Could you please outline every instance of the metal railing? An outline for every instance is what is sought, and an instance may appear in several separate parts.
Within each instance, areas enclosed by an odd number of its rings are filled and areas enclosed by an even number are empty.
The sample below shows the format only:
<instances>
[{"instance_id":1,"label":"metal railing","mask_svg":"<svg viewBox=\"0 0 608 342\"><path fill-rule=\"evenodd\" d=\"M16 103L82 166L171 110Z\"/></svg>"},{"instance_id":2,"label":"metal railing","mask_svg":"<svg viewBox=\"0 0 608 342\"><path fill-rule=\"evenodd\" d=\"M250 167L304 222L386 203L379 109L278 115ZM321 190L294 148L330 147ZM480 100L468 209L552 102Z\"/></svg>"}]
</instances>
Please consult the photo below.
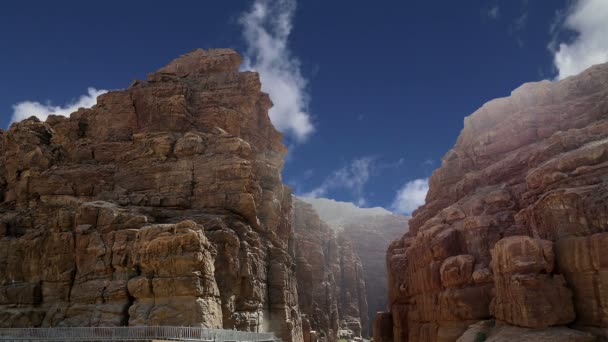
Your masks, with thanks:
<instances>
[{"instance_id":1,"label":"metal railing","mask_svg":"<svg viewBox=\"0 0 608 342\"><path fill-rule=\"evenodd\" d=\"M271 333L262 333L191 327L149 326L139 326L135 327L67 327L45 328L12 328L0 329L0 341L145 341L154 340L187 341L226 342L275 342L280 341Z\"/></svg>"}]
</instances>

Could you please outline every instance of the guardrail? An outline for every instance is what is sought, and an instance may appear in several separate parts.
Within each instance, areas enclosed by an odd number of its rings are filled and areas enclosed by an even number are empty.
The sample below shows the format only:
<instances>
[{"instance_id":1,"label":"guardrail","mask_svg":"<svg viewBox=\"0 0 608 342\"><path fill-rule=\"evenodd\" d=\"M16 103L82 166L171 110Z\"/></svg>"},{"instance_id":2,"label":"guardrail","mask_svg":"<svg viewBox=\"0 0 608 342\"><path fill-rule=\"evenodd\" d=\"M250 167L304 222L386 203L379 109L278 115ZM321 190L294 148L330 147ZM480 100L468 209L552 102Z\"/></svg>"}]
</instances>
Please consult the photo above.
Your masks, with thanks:
<instances>
[{"instance_id":1,"label":"guardrail","mask_svg":"<svg viewBox=\"0 0 608 342\"><path fill-rule=\"evenodd\" d=\"M0 329L0 341L148 341L153 340L186 341L225 342L280 342L272 333L262 333L191 327L149 326L138 326L136 327L67 327L45 328L12 328Z\"/></svg>"}]
</instances>

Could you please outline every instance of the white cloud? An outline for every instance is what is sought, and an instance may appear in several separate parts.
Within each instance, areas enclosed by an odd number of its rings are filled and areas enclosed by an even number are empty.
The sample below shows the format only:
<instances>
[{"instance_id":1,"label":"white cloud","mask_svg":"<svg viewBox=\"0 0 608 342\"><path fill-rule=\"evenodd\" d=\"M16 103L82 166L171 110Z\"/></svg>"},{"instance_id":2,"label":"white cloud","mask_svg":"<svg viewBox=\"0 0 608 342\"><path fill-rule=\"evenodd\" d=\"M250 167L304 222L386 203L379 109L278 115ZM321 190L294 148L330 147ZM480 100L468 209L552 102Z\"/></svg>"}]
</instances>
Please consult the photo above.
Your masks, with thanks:
<instances>
[{"instance_id":1,"label":"white cloud","mask_svg":"<svg viewBox=\"0 0 608 342\"><path fill-rule=\"evenodd\" d=\"M304 197L319 198L327 195L330 190L339 189L344 189L350 191L357 206L365 206L367 202L364 195L364 187L370 178L373 166L373 158L369 157L362 158L356 159L349 164L333 172L324 180L320 186L300 196Z\"/></svg>"},{"instance_id":2,"label":"white cloud","mask_svg":"<svg viewBox=\"0 0 608 342\"><path fill-rule=\"evenodd\" d=\"M86 94L79 97L79 99L67 104L63 106L54 106L49 103L44 104L34 101L24 101L13 105L13 114L11 118L11 123L20 121L28 118L32 116L37 116L40 120L45 121L49 114L67 116L80 108L89 108L95 105L97 101L97 97L102 94L108 92L105 90L98 90L92 87L89 87Z\"/></svg>"},{"instance_id":3,"label":"white cloud","mask_svg":"<svg viewBox=\"0 0 608 342\"><path fill-rule=\"evenodd\" d=\"M310 179L314 174L314 169L308 169L304 171L303 178L306 179Z\"/></svg>"},{"instance_id":4,"label":"white cloud","mask_svg":"<svg viewBox=\"0 0 608 342\"><path fill-rule=\"evenodd\" d=\"M310 115L307 110L309 100L309 96L306 90L307 81L301 74L298 60L292 56L287 44L289 35L292 29L292 23L296 5L296 0L256 0L250 10L241 16L240 21L248 48L243 68L256 71L260 74L262 90L268 93L274 105L270 110L269 115L276 128L282 132L293 136L299 141L305 140L314 130Z\"/></svg>"},{"instance_id":5,"label":"white cloud","mask_svg":"<svg viewBox=\"0 0 608 342\"><path fill-rule=\"evenodd\" d=\"M558 71L557 79L562 79L572 75L576 75L590 66L608 61L608 0L577 0L565 15L565 19L561 23L560 28L571 30L577 33L577 37L570 43L563 42L559 43L555 41L550 44L550 48L554 51L554 64Z\"/></svg>"},{"instance_id":6,"label":"white cloud","mask_svg":"<svg viewBox=\"0 0 608 342\"><path fill-rule=\"evenodd\" d=\"M491 19L496 19L499 17L500 13L500 9L498 5L494 5L494 6L487 10L486 15Z\"/></svg>"},{"instance_id":7,"label":"white cloud","mask_svg":"<svg viewBox=\"0 0 608 342\"><path fill-rule=\"evenodd\" d=\"M418 179L408 182L398 191L394 200L391 206L392 210L398 213L409 215L417 208L425 203L425 198L429 189L428 178L424 179Z\"/></svg>"}]
</instances>

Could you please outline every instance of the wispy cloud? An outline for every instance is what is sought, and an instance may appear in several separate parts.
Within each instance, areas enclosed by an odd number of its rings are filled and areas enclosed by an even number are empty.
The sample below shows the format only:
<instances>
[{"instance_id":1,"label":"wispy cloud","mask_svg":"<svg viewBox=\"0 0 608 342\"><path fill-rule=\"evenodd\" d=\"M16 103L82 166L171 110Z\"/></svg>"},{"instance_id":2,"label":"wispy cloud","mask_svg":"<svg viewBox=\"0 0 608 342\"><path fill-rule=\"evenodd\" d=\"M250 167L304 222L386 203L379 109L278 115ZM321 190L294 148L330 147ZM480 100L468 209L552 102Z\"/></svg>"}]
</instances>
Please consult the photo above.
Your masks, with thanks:
<instances>
[{"instance_id":1,"label":"wispy cloud","mask_svg":"<svg viewBox=\"0 0 608 342\"><path fill-rule=\"evenodd\" d=\"M425 166L431 167L435 165L435 161L432 159L427 159L425 160L421 163L424 167Z\"/></svg>"},{"instance_id":2,"label":"wispy cloud","mask_svg":"<svg viewBox=\"0 0 608 342\"><path fill-rule=\"evenodd\" d=\"M308 169L304 171L303 176L304 179L310 179L314 174L314 169Z\"/></svg>"},{"instance_id":3,"label":"wispy cloud","mask_svg":"<svg viewBox=\"0 0 608 342\"><path fill-rule=\"evenodd\" d=\"M294 137L298 141L304 141L315 129L308 111L309 97L307 90L307 81L301 74L299 61L292 54L288 47L288 39L293 26L293 18L296 7L296 0L256 0L248 12L241 16L239 21L243 28L243 34L248 47L243 69L253 70L259 72L262 85L262 90L268 93L274 104L269 113L270 118L277 129L286 134Z\"/></svg>"},{"instance_id":4,"label":"wispy cloud","mask_svg":"<svg viewBox=\"0 0 608 342\"><path fill-rule=\"evenodd\" d=\"M402 188L398 190L391 206L392 210L398 213L409 215L418 207L425 203L425 198L429 189L428 178L423 179L415 179L415 180L406 182Z\"/></svg>"},{"instance_id":5,"label":"wispy cloud","mask_svg":"<svg viewBox=\"0 0 608 342\"><path fill-rule=\"evenodd\" d=\"M524 12L519 15L513 22L511 25L511 30L514 32L520 31L524 30L527 24L529 15L527 11L525 9Z\"/></svg>"},{"instance_id":6,"label":"wispy cloud","mask_svg":"<svg viewBox=\"0 0 608 342\"><path fill-rule=\"evenodd\" d=\"M568 42L564 42L554 39L549 45L550 50L554 53L554 64L558 72L557 79L562 79L579 73L592 65L603 63L608 61L608 1L604 0L576 0L569 9L564 12L558 12L558 20L556 24L552 25L552 30L557 31L569 30L576 33L576 38L572 41Z\"/></svg>"},{"instance_id":7,"label":"wispy cloud","mask_svg":"<svg viewBox=\"0 0 608 342\"><path fill-rule=\"evenodd\" d=\"M522 0L520 14L510 23L508 31L512 36L514 36L517 43L520 48L524 46L523 33L527 26L529 18L529 2L526 0Z\"/></svg>"},{"instance_id":8,"label":"wispy cloud","mask_svg":"<svg viewBox=\"0 0 608 342\"><path fill-rule=\"evenodd\" d=\"M90 86L87 90L87 94L81 95L78 99L66 104L62 106L55 106L48 102L45 104L35 101L24 101L13 105L13 112L10 123L21 121L30 117L35 116L44 122L50 113L51 114L67 116L80 108L89 108L95 105L97 101L97 97L102 94L108 92L105 90L98 90Z\"/></svg>"},{"instance_id":9,"label":"wispy cloud","mask_svg":"<svg viewBox=\"0 0 608 342\"><path fill-rule=\"evenodd\" d=\"M327 196L328 192L332 190L341 189L349 191L353 197L354 203L359 206L365 206L367 203L364 193L364 187L369 180L374 166L374 159L371 157L365 157L356 159L339 169L334 171L323 181L321 185L308 192L301 195L303 197L311 197L315 198Z\"/></svg>"},{"instance_id":10,"label":"wispy cloud","mask_svg":"<svg viewBox=\"0 0 608 342\"><path fill-rule=\"evenodd\" d=\"M496 3L495 5L487 9L483 12L487 18L492 19L492 20L497 19L500 15L500 8Z\"/></svg>"}]
</instances>

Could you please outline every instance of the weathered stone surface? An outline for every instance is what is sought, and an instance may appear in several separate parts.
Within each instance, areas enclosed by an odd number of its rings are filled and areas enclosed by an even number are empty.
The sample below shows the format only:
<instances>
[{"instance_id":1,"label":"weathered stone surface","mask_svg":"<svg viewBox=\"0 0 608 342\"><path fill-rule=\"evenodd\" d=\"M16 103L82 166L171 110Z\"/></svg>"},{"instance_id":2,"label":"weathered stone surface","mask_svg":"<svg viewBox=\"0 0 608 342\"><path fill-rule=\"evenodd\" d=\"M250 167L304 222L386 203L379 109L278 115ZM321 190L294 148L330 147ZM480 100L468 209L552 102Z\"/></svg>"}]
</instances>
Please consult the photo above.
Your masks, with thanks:
<instances>
[{"instance_id":1,"label":"weathered stone surface","mask_svg":"<svg viewBox=\"0 0 608 342\"><path fill-rule=\"evenodd\" d=\"M529 342L548 341L571 342L590 342L595 340L594 335L563 327L557 327L538 329L523 328L509 325L500 322L496 323L492 320L478 322L470 326L462 336L456 342L477 342L481 341L494 342L501 342L522 341Z\"/></svg>"},{"instance_id":2,"label":"weathered stone surface","mask_svg":"<svg viewBox=\"0 0 608 342\"><path fill-rule=\"evenodd\" d=\"M608 331L608 262L606 250L608 246L608 233L599 233L588 236L580 237L573 236L561 239L556 244L558 263L562 271L570 284L574 294L574 304L576 311L578 324L582 326L595 327L602 327Z\"/></svg>"},{"instance_id":3,"label":"weathered stone surface","mask_svg":"<svg viewBox=\"0 0 608 342\"><path fill-rule=\"evenodd\" d=\"M468 284L472 279L474 261L474 257L470 255L459 255L445 259L440 269L442 285L447 288L450 287L459 287Z\"/></svg>"},{"instance_id":4,"label":"weathered stone surface","mask_svg":"<svg viewBox=\"0 0 608 342\"><path fill-rule=\"evenodd\" d=\"M339 337L358 338L367 333L361 327L367 324L367 313L366 290L361 260L354 251L351 241L342 234L337 233L321 220L311 205L294 197L293 216L293 222L296 235L296 244L298 291L300 305L303 316L310 330L315 332L316 338L320 341L336 341ZM311 332L304 332L310 336Z\"/></svg>"},{"instance_id":5,"label":"weathered stone surface","mask_svg":"<svg viewBox=\"0 0 608 342\"><path fill-rule=\"evenodd\" d=\"M443 158L442 166L433 173L425 205L415 211L409 222L410 231L390 246L387 253L390 310L393 318L393 340L398 341L455 341L450 332L460 328L459 322L484 320L492 317L490 304L494 298L493 312L496 316L518 325L537 328L573 322L578 329L598 331L607 328L605 292L605 266L598 251L607 248L608 240L602 237L608 230L608 64L593 67L579 75L557 82L542 82L526 84L512 92L511 96L491 101L465 119L464 127L454 147ZM484 294L480 296L469 295L465 290ZM472 256L462 261L463 255Z\"/></svg>"},{"instance_id":6,"label":"weathered stone surface","mask_svg":"<svg viewBox=\"0 0 608 342\"><path fill-rule=\"evenodd\" d=\"M488 336L491 334L492 330L495 326L496 322L493 320L486 320L477 322L469 326L466 330L455 342L477 342L486 341Z\"/></svg>"},{"instance_id":7,"label":"weathered stone surface","mask_svg":"<svg viewBox=\"0 0 608 342\"><path fill-rule=\"evenodd\" d=\"M572 293L567 287L563 275L550 275L554 265L553 243L551 241L535 239L525 236L512 236L499 241L492 250L492 266L494 273L495 297L492 306L493 313L496 318L511 324L524 327L541 328L556 325L564 325L576 319L572 301Z\"/></svg>"},{"instance_id":8,"label":"weathered stone surface","mask_svg":"<svg viewBox=\"0 0 608 342\"><path fill-rule=\"evenodd\" d=\"M204 51L199 49L178 58L143 81L135 81L128 89L110 92L99 97L97 105L90 109L79 109L68 118L52 115L44 122L31 118L12 125L9 130L0 134L0 273L0 327L39 326L190 325L247 330L272 330L285 341L302 341L302 333L295 274L295 252L290 243L294 238L291 222L291 194L281 181L280 175L286 150L268 117L268 110L272 104L267 94L261 93L258 75L252 72L239 72L240 56L230 49Z\"/></svg>"},{"instance_id":9,"label":"weathered stone surface","mask_svg":"<svg viewBox=\"0 0 608 342\"><path fill-rule=\"evenodd\" d=\"M390 312L378 312L375 317L373 321L373 342L392 342L392 329L393 331L392 322L392 318Z\"/></svg>"}]
</instances>

